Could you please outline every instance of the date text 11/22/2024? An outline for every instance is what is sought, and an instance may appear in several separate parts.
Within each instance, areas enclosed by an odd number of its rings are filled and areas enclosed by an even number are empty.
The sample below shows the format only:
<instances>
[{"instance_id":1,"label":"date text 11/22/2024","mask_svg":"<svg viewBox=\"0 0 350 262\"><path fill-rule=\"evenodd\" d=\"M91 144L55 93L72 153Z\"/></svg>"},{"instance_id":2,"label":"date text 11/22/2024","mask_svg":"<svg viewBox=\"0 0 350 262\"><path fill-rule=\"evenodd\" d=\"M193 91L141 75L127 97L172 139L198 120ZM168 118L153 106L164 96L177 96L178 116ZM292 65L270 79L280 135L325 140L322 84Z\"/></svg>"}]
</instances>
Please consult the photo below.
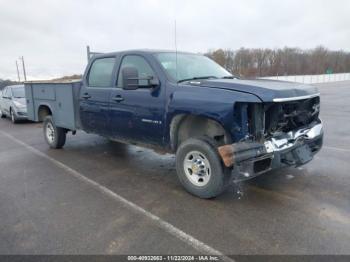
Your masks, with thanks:
<instances>
[{"instance_id":1,"label":"date text 11/22/2024","mask_svg":"<svg viewBox=\"0 0 350 262\"><path fill-rule=\"evenodd\" d=\"M129 261L219 261L220 257L219 256L207 255L167 255L166 256L160 255L142 255L138 256L136 255L134 256L128 256L127 259Z\"/></svg>"}]
</instances>

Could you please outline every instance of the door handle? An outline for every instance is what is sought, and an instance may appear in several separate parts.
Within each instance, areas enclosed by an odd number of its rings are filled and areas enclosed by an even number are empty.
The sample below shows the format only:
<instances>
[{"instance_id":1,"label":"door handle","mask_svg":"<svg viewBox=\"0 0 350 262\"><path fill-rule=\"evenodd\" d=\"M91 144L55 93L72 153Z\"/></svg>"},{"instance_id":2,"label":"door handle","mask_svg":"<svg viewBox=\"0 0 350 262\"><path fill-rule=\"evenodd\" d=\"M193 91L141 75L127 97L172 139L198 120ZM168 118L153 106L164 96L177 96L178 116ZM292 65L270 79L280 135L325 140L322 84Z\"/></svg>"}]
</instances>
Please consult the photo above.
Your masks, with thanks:
<instances>
[{"instance_id":1,"label":"door handle","mask_svg":"<svg viewBox=\"0 0 350 262\"><path fill-rule=\"evenodd\" d=\"M112 100L114 100L116 102L120 102L124 100L124 98L122 96L118 95L112 98Z\"/></svg>"},{"instance_id":2,"label":"door handle","mask_svg":"<svg viewBox=\"0 0 350 262\"><path fill-rule=\"evenodd\" d=\"M87 93L83 94L82 97L84 99L88 99L92 97Z\"/></svg>"}]
</instances>

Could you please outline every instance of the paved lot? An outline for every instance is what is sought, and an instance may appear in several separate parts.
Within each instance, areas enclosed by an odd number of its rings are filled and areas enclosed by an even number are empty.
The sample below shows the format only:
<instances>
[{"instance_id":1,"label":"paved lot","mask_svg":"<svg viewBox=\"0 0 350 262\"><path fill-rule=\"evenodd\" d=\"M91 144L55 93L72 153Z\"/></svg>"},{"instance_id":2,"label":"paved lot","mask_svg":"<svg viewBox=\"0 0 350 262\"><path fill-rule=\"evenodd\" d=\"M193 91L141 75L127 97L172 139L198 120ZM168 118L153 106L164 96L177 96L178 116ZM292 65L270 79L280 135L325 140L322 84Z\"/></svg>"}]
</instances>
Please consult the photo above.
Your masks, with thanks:
<instances>
[{"instance_id":1,"label":"paved lot","mask_svg":"<svg viewBox=\"0 0 350 262\"><path fill-rule=\"evenodd\" d=\"M350 254L350 81L318 85L322 95L322 116L325 126L325 141L323 149L312 162L299 169L288 169L264 175L241 185L244 195L240 198L231 190L213 200L201 200L186 193L177 180L174 163L174 156L157 154L142 148L111 143L103 138L81 132L74 136L69 136L64 150L50 150L44 141L40 124L26 123L12 125L9 120L0 120L0 254L195 254L216 251L226 254Z\"/></svg>"}]
</instances>

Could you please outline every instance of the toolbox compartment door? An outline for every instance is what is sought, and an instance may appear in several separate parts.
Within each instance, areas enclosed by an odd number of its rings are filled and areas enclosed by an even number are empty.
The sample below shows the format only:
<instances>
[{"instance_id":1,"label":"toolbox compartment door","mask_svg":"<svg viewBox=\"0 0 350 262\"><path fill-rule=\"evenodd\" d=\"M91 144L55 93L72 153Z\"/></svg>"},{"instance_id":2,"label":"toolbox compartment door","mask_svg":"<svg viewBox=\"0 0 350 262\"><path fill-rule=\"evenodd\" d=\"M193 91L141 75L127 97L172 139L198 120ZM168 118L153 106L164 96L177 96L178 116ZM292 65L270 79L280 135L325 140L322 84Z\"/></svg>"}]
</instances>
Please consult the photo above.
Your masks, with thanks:
<instances>
[{"instance_id":1,"label":"toolbox compartment door","mask_svg":"<svg viewBox=\"0 0 350 262\"><path fill-rule=\"evenodd\" d=\"M57 84L55 87L56 104L55 106L56 110L55 115L55 119L54 120L56 125L60 127L64 127L72 130L76 130L75 123L76 123L75 116L74 112L75 112L73 97L72 85Z\"/></svg>"},{"instance_id":2,"label":"toolbox compartment door","mask_svg":"<svg viewBox=\"0 0 350 262\"><path fill-rule=\"evenodd\" d=\"M56 99L55 94L55 85L45 84L35 85L35 83L32 87L33 91L33 95L34 99L50 100L54 100Z\"/></svg>"}]
</instances>

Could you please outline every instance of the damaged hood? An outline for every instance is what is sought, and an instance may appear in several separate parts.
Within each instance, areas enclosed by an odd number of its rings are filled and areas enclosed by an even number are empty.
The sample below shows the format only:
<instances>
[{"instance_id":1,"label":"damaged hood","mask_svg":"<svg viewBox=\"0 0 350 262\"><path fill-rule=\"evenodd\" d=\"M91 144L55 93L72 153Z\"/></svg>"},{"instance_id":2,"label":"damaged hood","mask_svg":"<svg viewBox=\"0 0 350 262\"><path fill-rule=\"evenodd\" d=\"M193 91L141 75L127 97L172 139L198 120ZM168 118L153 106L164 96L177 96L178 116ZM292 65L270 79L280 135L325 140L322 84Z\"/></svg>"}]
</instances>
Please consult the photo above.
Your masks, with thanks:
<instances>
[{"instance_id":1,"label":"damaged hood","mask_svg":"<svg viewBox=\"0 0 350 262\"><path fill-rule=\"evenodd\" d=\"M318 89L312 86L299 83L281 81L271 80L264 80L260 79L256 80L226 79L208 79L200 82L199 86L214 88L218 88L237 91L252 94L260 98L264 102L278 102L287 101L312 97L319 95Z\"/></svg>"}]
</instances>

